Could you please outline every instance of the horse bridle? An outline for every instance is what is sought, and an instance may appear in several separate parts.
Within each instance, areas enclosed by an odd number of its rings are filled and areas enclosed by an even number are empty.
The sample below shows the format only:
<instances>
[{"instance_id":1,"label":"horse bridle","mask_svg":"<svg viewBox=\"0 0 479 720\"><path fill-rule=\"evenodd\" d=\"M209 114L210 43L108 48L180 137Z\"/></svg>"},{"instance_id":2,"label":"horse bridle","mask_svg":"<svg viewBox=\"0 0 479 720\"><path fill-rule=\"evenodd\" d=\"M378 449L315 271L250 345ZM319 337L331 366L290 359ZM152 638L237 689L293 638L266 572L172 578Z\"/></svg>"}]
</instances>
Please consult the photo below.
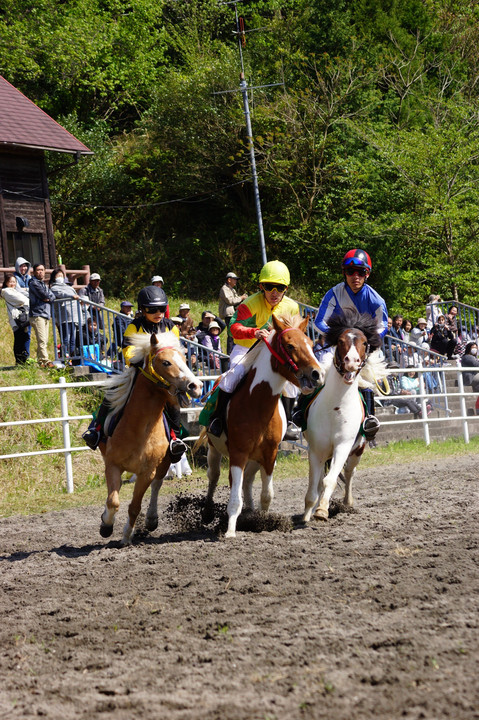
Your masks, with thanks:
<instances>
[{"instance_id":1,"label":"horse bridle","mask_svg":"<svg viewBox=\"0 0 479 720\"><path fill-rule=\"evenodd\" d=\"M278 342L278 348L284 357L282 357L279 355L268 341L263 337L263 341L266 345L273 356L280 364L285 365L288 363L295 374L299 372L299 368L288 353L286 351L281 341L281 338L284 333L292 329L293 328L286 328L276 335Z\"/></svg>"},{"instance_id":2,"label":"horse bridle","mask_svg":"<svg viewBox=\"0 0 479 720\"><path fill-rule=\"evenodd\" d=\"M172 383L168 381L157 372L153 366L153 360L161 351L169 349L173 350L178 349L173 346L166 346L154 351L150 350L146 364L147 364L147 369L140 367L139 370L146 378L155 384L161 386L168 391L169 394L173 396L180 394L181 391L177 388L173 394L168 388L171 388Z\"/></svg>"},{"instance_id":3,"label":"horse bridle","mask_svg":"<svg viewBox=\"0 0 479 720\"><path fill-rule=\"evenodd\" d=\"M342 368L343 363L339 356L338 348L336 345L336 348L333 359L333 364L336 370L342 377L346 374L346 370ZM370 348L369 343L367 343L366 348L364 359L359 366L357 372L356 370L356 375L360 373L367 361L369 356Z\"/></svg>"}]
</instances>

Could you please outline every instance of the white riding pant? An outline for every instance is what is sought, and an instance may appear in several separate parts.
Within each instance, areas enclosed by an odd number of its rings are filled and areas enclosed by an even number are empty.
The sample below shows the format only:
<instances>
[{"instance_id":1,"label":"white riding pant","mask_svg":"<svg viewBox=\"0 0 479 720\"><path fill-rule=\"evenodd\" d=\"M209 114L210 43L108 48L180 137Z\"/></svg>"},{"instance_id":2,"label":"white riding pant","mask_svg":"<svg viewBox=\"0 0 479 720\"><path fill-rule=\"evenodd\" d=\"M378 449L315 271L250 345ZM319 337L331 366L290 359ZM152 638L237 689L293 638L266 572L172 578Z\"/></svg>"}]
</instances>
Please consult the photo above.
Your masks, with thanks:
<instances>
[{"instance_id":1,"label":"white riding pant","mask_svg":"<svg viewBox=\"0 0 479 720\"><path fill-rule=\"evenodd\" d=\"M219 387L226 392L232 393L246 373L246 367L244 362L248 347L235 344L230 357L230 369L224 373L220 382ZM286 381L282 394L286 397L293 398L297 397L298 393L298 388L292 382Z\"/></svg>"}]
</instances>

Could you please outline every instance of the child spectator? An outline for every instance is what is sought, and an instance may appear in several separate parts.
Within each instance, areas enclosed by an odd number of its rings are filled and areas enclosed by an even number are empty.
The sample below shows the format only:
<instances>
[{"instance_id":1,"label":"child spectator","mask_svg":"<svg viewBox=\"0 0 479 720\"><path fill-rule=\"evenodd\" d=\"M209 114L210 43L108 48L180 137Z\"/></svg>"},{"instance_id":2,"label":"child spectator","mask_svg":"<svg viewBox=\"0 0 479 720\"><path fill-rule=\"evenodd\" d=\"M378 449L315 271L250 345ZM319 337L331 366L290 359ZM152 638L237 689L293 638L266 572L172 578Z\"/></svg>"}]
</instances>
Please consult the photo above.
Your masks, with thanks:
<instances>
[{"instance_id":1,"label":"child spectator","mask_svg":"<svg viewBox=\"0 0 479 720\"><path fill-rule=\"evenodd\" d=\"M209 323L208 329L204 334L201 341L202 345L211 350L222 352L220 336L221 329L218 323L214 320ZM210 352L208 360L208 366L219 371L221 365L219 356Z\"/></svg>"}]
</instances>

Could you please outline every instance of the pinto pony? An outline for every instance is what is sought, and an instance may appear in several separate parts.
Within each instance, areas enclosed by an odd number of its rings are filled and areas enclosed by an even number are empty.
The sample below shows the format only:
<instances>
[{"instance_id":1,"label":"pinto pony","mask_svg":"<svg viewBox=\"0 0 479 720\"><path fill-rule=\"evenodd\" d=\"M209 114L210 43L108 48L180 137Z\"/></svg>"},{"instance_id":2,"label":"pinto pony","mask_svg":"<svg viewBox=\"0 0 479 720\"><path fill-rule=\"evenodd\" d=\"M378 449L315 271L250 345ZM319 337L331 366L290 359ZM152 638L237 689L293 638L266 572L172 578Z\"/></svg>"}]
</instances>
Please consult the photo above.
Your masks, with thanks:
<instances>
[{"instance_id":1,"label":"pinto pony","mask_svg":"<svg viewBox=\"0 0 479 720\"><path fill-rule=\"evenodd\" d=\"M115 515L119 507L119 493L122 473L127 470L137 475L133 495L128 510L128 519L123 532L122 544L129 544L145 491L152 484L150 505L146 517L146 527L150 530L156 529L158 522L156 506L158 493L171 461L163 416L165 404L179 404L185 408L189 403L188 395L196 398L201 396L202 384L192 373L186 364L178 338L172 332L155 335L138 334L129 338L136 349L131 362L136 363L143 361L142 368L131 367L110 381L105 396L111 408L104 425L107 433L113 417L124 408L121 417L112 435L99 445L104 461L108 493L105 509L101 518L100 534L106 538L112 534Z\"/></svg>"},{"instance_id":2,"label":"pinto pony","mask_svg":"<svg viewBox=\"0 0 479 720\"><path fill-rule=\"evenodd\" d=\"M309 446L309 484L305 499L304 521L309 521L315 506L314 518L328 520L330 498L336 486L338 477L341 472L345 483L344 503L348 506L353 506L352 482L355 471L366 445L365 437L359 433L364 415L363 403L359 393L359 386L372 389L376 383L385 378L387 374L386 365L375 351L381 346L381 339L377 331L376 321L367 314L360 315L356 310L346 310L340 315L333 315L328 324L329 328L325 339L328 346L335 346L335 352L321 362L329 362L324 386L309 408L306 436ZM330 470L325 474L325 463L331 458ZM323 483L319 497L319 483Z\"/></svg>"},{"instance_id":3,"label":"pinto pony","mask_svg":"<svg viewBox=\"0 0 479 720\"><path fill-rule=\"evenodd\" d=\"M229 456L230 497L227 508L229 519L226 537L235 537L236 523L242 508L242 496L243 484L245 504L248 509L253 509L252 485L256 472L260 469L262 481L261 509L267 511L273 498L272 476L279 444L286 430L286 416L280 398L285 385L289 381L300 387L303 393L311 393L322 381L324 374L312 351L312 343L305 334L308 320L297 316L278 318L274 314L272 318L274 330L267 340L258 342L245 356L246 374L230 400L227 411L227 431L218 438L208 432L208 477L209 483L204 516L205 520L212 516L214 494L220 474L221 456Z\"/></svg>"}]
</instances>

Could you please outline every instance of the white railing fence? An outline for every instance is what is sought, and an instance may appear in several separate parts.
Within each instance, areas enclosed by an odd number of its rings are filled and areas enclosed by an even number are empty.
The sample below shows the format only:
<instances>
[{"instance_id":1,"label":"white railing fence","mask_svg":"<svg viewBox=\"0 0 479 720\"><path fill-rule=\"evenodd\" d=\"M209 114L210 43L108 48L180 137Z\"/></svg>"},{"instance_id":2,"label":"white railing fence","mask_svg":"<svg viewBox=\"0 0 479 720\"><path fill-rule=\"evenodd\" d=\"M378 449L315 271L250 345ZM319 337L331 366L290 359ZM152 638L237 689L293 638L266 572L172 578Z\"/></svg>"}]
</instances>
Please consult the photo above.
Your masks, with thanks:
<instances>
[{"instance_id":1,"label":"white railing fence","mask_svg":"<svg viewBox=\"0 0 479 720\"><path fill-rule=\"evenodd\" d=\"M456 375L457 385L457 392L448 392L445 383L442 391L433 394L426 392L423 373L430 372L429 368L414 368L415 372L419 373L420 393L412 397L419 401L422 409L422 417L417 419L405 417L382 422L383 427L397 424L422 425L425 444L430 444L430 423L462 421L462 433L465 443L469 443L469 423L479 420L479 416L467 415L466 398L478 398L477 394L464 389L462 373L471 372L471 368L453 367L441 367L441 373ZM1 460L41 455L64 454L67 492L73 493L72 453L90 450L87 446L72 446L71 441L70 426L72 422L90 420L92 416L88 414L80 415L68 415L68 391L77 388L85 389L104 386L107 379L87 382L67 382L63 375L56 383L40 385L0 387L0 393L36 391L42 392L52 390L59 392L61 415L57 417L51 417L5 422L0 422L0 428L37 424L62 423L63 439L63 446L60 448L0 455ZM448 407L447 399L459 398L459 415L448 408L443 417L430 418L427 414L427 399L446 398L445 406ZM207 382L205 392L219 376L201 376L200 379ZM411 368L398 369L393 370L394 375L406 372L410 372ZM387 400L392 401L405 396L387 395ZM198 436L188 436L185 441L195 441ZM306 447L305 441L301 440L296 444L300 447ZM182 413L187 413L189 409L184 409Z\"/></svg>"}]
</instances>

